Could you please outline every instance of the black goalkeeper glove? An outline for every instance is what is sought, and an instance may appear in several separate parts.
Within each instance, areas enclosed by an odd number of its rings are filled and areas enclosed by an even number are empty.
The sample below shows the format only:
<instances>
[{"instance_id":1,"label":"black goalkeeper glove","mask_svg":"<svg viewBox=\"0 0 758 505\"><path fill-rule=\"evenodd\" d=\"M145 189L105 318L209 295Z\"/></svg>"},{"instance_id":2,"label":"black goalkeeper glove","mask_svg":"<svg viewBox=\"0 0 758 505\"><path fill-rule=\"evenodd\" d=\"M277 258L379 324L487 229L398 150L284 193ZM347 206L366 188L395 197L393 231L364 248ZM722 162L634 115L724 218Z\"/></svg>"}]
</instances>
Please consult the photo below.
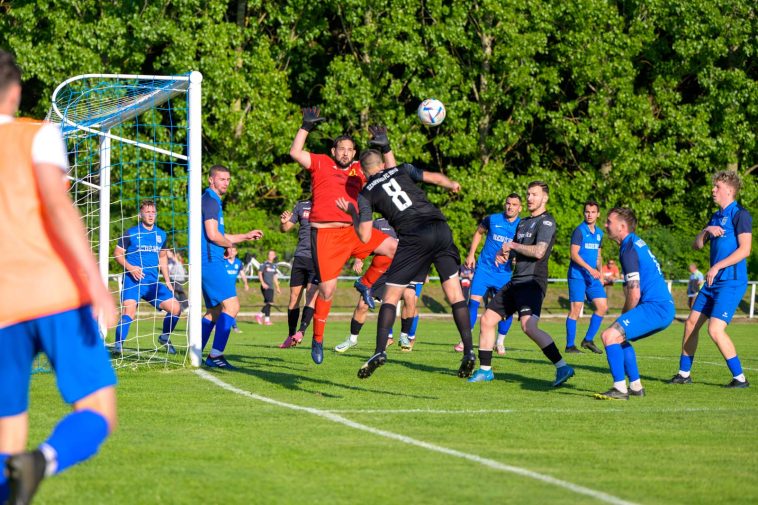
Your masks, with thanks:
<instances>
[{"instance_id":1,"label":"black goalkeeper glove","mask_svg":"<svg viewBox=\"0 0 758 505\"><path fill-rule=\"evenodd\" d=\"M307 107L302 109L303 118L301 128L309 132L310 132L316 127L318 123L325 121L325 118L320 116L319 113L320 112L318 107Z\"/></svg>"},{"instance_id":2,"label":"black goalkeeper glove","mask_svg":"<svg viewBox=\"0 0 758 505\"><path fill-rule=\"evenodd\" d=\"M389 140L387 134L387 128L384 126L377 126L369 126L369 131L371 135L369 142L370 145L380 150L383 155L391 151Z\"/></svg>"}]
</instances>

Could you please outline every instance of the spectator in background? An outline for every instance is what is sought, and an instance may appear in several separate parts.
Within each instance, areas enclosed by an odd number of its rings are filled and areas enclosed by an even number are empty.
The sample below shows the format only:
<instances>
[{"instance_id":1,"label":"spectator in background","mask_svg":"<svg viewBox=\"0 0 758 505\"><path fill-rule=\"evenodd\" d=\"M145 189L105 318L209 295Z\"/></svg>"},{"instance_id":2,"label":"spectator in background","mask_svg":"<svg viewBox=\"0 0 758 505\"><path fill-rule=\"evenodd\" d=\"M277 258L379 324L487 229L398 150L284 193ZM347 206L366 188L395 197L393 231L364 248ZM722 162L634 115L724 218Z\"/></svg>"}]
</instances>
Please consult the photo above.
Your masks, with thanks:
<instances>
[{"instance_id":1,"label":"spectator in background","mask_svg":"<svg viewBox=\"0 0 758 505\"><path fill-rule=\"evenodd\" d=\"M615 281L619 280L620 274L618 267L614 259L610 259L607 263L603 265L602 269L603 281L604 286L608 287L613 285Z\"/></svg>"},{"instance_id":2,"label":"spectator in background","mask_svg":"<svg viewBox=\"0 0 758 505\"><path fill-rule=\"evenodd\" d=\"M181 254L172 250L167 250L169 275L174 292L174 296L180 304L182 310L186 310L189 304L187 295L184 289L183 285L187 280L187 273Z\"/></svg>"},{"instance_id":3,"label":"spectator in background","mask_svg":"<svg viewBox=\"0 0 758 505\"><path fill-rule=\"evenodd\" d=\"M261 290L264 300L264 304L260 312L256 317L256 321L260 324L271 325L270 314L271 309L274 299L274 289L276 289L276 293L280 293L280 289L278 281L278 271L276 265L276 253L272 250L268 251L267 261L261 264L259 270L259 279L261 283Z\"/></svg>"},{"instance_id":4,"label":"spectator in background","mask_svg":"<svg viewBox=\"0 0 758 505\"><path fill-rule=\"evenodd\" d=\"M692 263L688 266L690 273L687 289L688 303L688 308L692 308L695 299L701 288L704 283L704 276L697 268L696 263Z\"/></svg>"}]
</instances>

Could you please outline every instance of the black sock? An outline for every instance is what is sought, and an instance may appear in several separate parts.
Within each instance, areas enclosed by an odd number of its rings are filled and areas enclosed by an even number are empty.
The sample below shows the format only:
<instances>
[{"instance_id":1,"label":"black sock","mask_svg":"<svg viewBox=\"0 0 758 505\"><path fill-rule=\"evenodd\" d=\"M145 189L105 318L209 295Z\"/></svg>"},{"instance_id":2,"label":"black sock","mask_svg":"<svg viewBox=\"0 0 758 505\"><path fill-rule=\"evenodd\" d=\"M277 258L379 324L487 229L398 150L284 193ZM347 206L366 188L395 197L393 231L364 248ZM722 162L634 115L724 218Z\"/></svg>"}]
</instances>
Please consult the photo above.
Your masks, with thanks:
<instances>
[{"instance_id":1,"label":"black sock","mask_svg":"<svg viewBox=\"0 0 758 505\"><path fill-rule=\"evenodd\" d=\"M452 305L453 317L461 338L464 348L464 354L468 354L472 351L473 347L470 323L470 318L467 303L463 300Z\"/></svg>"},{"instance_id":2,"label":"black sock","mask_svg":"<svg viewBox=\"0 0 758 505\"><path fill-rule=\"evenodd\" d=\"M547 358L554 364L561 360L562 357L557 347L554 342L552 342L541 350Z\"/></svg>"},{"instance_id":3,"label":"black sock","mask_svg":"<svg viewBox=\"0 0 758 505\"><path fill-rule=\"evenodd\" d=\"M353 318L351 319L350 328L350 334L353 335L359 335L360 332L364 323L359 322Z\"/></svg>"},{"instance_id":4,"label":"black sock","mask_svg":"<svg viewBox=\"0 0 758 505\"><path fill-rule=\"evenodd\" d=\"M312 320L314 313L314 308L307 306L303 308L302 315L301 324L299 330L304 334L309 325Z\"/></svg>"},{"instance_id":5,"label":"black sock","mask_svg":"<svg viewBox=\"0 0 758 505\"><path fill-rule=\"evenodd\" d=\"M295 333L300 312L300 308L299 307L292 309L288 309L288 321L289 335L293 335Z\"/></svg>"},{"instance_id":6,"label":"black sock","mask_svg":"<svg viewBox=\"0 0 758 505\"><path fill-rule=\"evenodd\" d=\"M401 331L402 333L407 335L410 331L413 321L413 317L409 317L411 318L402 318L401 321Z\"/></svg>"},{"instance_id":7,"label":"black sock","mask_svg":"<svg viewBox=\"0 0 758 505\"><path fill-rule=\"evenodd\" d=\"M383 303L380 308L378 316L375 354L386 351L388 338L396 317L396 306L387 303Z\"/></svg>"},{"instance_id":8,"label":"black sock","mask_svg":"<svg viewBox=\"0 0 758 505\"><path fill-rule=\"evenodd\" d=\"M493 351L491 350L487 351L479 349L478 354L480 362L480 366L491 366L492 358Z\"/></svg>"}]
</instances>

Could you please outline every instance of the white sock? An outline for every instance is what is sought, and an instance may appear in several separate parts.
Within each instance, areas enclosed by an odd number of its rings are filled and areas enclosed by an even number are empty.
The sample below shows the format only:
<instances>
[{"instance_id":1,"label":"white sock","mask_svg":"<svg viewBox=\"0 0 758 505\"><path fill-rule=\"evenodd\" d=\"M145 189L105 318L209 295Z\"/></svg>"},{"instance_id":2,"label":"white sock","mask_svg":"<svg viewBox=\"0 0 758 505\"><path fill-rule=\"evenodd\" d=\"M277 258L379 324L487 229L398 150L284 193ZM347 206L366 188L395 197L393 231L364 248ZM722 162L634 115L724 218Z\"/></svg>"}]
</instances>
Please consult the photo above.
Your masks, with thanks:
<instances>
[{"instance_id":1,"label":"white sock","mask_svg":"<svg viewBox=\"0 0 758 505\"><path fill-rule=\"evenodd\" d=\"M492 367L490 366L480 366L480 369L483 371L487 371L491 370Z\"/></svg>"},{"instance_id":2,"label":"white sock","mask_svg":"<svg viewBox=\"0 0 758 505\"><path fill-rule=\"evenodd\" d=\"M215 358L224 354L220 351L214 348L212 348L209 354L209 357L214 358Z\"/></svg>"},{"instance_id":3,"label":"white sock","mask_svg":"<svg viewBox=\"0 0 758 505\"><path fill-rule=\"evenodd\" d=\"M679 370L678 374L683 377L686 378L690 376L691 372L689 371L684 372L686 371Z\"/></svg>"},{"instance_id":4,"label":"white sock","mask_svg":"<svg viewBox=\"0 0 758 505\"><path fill-rule=\"evenodd\" d=\"M630 382L629 387L632 391L639 391L643 389L640 379Z\"/></svg>"},{"instance_id":5,"label":"white sock","mask_svg":"<svg viewBox=\"0 0 758 505\"><path fill-rule=\"evenodd\" d=\"M353 343L357 343L358 339L358 335L352 335L352 333L349 337L349 340Z\"/></svg>"},{"instance_id":6,"label":"white sock","mask_svg":"<svg viewBox=\"0 0 758 505\"><path fill-rule=\"evenodd\" d=\"M265 317L265 322L270 322L270 317Z\"/></svg>"},{"instance_id":7,"label":"white sock","mask_svg":"<svg viewBox=\"0 0 758 505\"><path fill-rule=\"evenodd\" d=\"M502 345L504 344L504 340L506 335L498 334L496 342L496 345Z\"/></svg>"},{"instance_id":8,"label":"white sock","mask_svg":"<svg viewBox=\"0 0 758 505\"><path fill-rule=\"evenodd\" d=\"M625 380L622 381L614 382L613 387L614 385L614 388L623 393L628 393L628 389Z\"/></svg>"},{"instance_id":9,"label":"white sock","mask_svg":"<svg viewBox=\"0 0 758 505\"><path fill-rule=\"evenodd\" d=\"M562 366L567 366L567 364L564 359L559 360L561 361L555 363L554 366L557 368L564 367Z\"/></svg>"},{"instance_id":10,"label":"white sock","mask_svg":"<svg viewBox=\"0 0 758 505\"><path fill-rule=\"evenodd\" d=\"M739 374L738 376L734 376L734 380L735 379L741 382L745 382L746 378L745 378L744 374Z\"/></svg>"},{"instance_id":11,"label":"white sock","mask_svg":"<svg viewBox=\"0 0 758 505\"><path fill-rule=\"evenodd\" d=\"M45 476L48 477L55 474L57 470L58 466L57 455L57 451L52 447L46 443L42 443L38 448L45 458L46 462Z\"/></svg>"}]
</instances>

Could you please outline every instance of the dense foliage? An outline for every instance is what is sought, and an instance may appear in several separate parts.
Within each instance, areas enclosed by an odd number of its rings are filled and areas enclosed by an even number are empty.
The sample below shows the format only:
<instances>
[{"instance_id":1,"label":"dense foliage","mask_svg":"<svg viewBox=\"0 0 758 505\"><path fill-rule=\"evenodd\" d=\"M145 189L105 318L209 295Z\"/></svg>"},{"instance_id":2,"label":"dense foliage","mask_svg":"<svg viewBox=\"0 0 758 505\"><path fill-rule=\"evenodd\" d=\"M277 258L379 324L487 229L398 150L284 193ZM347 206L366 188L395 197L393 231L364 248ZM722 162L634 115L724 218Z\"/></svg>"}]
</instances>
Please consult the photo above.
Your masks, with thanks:
<instances>
[{"instance_id":1,"label":"dense foliage","mask_svg":"<svg viewBox=\"0 0 758 505\"><path fill-rule=\"evenodd\" d=\"M670 275L682 278L689 260L707 261L704 253L693 253L687 246L714 208L709 196L709 176L718 169L737 169L746 183L739 200L754 212L758 198L755 175L758 165L758 12L753 2L741 0L640 1L584 0L569 2L494 0L327 0L321 1L171 0L138 2L119 0L0 0L0 46L14 52L25 71L23 113L43 117L54 85L75 74L96 72L166 74L200 70L204 76L204 164L222 163L232 167L234 180L227 211L233 232L257 226L272 231L263 247L292 250L296 236L276 233L278 214L308 192L308 178L288 156L290 143L300 123L300 106L319 105L327 119L309 138L307 149L323 152L337 133L350 132L365 146L369 123L386 123L398 159L443 172L462 183L465 192L454 196L430 189L434 201L443 206L462 249L467 248L478 219L500 209L506 193L523 192L527 181L538 178L551 184L550 209L558 221L559 235L550 273L562 277L567 266L569 234L581 220L582 201L594 197L605 207L630 205L640 217L640 234L648 239ZM424 128L415 117L416 104L425 97L437 97L447 105L448 119L438 128ZM751 260L752 278L758 274L758 255Z\"/></svg>"}]
</instances>

